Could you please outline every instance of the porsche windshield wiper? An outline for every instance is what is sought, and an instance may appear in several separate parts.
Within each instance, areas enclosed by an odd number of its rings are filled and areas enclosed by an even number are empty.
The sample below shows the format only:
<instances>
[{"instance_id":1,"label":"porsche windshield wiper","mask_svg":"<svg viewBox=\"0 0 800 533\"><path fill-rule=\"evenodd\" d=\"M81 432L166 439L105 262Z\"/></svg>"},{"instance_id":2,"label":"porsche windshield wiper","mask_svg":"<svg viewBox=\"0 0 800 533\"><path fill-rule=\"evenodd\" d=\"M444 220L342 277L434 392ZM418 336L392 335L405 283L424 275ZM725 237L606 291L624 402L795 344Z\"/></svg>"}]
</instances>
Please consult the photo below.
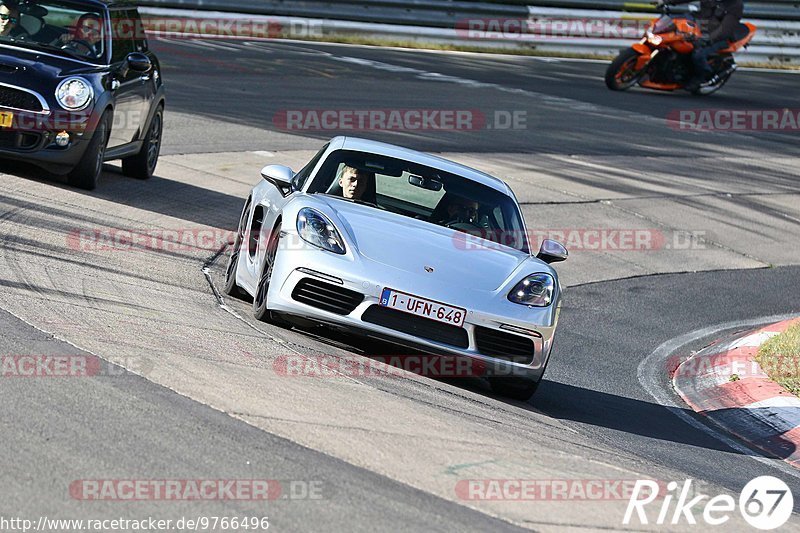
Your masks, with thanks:
<instances>
[{"instance_id":1,"label":"porsche windshield wiper","mask_svg":"<svg viewBox=\"0 0 800 533\"><path fill-rule=\"evenodd\" d=\"M381 209L385 209L384 208L375 203L353 198L348 198L336 195L325 193L316 193L335 198L351 202Z\"/></svg>"}]
</instances>

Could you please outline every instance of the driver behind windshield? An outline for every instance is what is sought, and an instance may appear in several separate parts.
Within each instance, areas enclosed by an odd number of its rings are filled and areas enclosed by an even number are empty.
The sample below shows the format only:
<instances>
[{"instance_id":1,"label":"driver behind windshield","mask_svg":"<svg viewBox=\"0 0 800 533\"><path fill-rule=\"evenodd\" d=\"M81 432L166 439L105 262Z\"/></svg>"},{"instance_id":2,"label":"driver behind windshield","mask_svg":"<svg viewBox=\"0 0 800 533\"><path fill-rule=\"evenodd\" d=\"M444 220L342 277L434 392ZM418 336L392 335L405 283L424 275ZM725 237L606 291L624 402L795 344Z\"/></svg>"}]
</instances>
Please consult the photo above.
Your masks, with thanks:
<instances>
[{"instance_id":1,"label":"driver behind windshield","mask_svg":"<svg viewBox=\"0 0 800 533\"><path fill-rule=\"evenodd\" d=\"M19 9L16 3L9 0L4 1L0 1L0 37L8 37L16 39L23 37L27 37L27 32L19 24Z\"/></svg>"},{"instance_id":2,"label":"driver behind windshield","mask_svg":"<svg viewBox=\"0 0 800 533\"><path fill-rule=\"evenodd\" d=\"M456 195L452 195L449 200L446 207L446 215L440 223L446 226L451 224L466 223L478 225L479 202Z\"/></svg>"},{"instance_id":3,"label":"driver behind windshield","mask_svg":"<svg viewBox=\"0 0 800 533\"><path fill-rule=\"evenodd\" d=\"M90 57L99 58L102 53L102 21L98 15L91 13L87 13L80 16L73 27L71 32L64 33L57 40L55 44L62 47L71 49L82 55L86 55Z\"/></svg>"},{"instance_id":4,"label":"driver behind windshield","mask_svg":"<svg viewBox=\"0 0 800 533\"><path fill-rule=\"evenodd\" d=\"M361 200L367 188L368 181L370 177L368 172L346 165L343 169L339 181L339 185L342 189L342 197L350 199Z\"/></svg>"}]
</instances>

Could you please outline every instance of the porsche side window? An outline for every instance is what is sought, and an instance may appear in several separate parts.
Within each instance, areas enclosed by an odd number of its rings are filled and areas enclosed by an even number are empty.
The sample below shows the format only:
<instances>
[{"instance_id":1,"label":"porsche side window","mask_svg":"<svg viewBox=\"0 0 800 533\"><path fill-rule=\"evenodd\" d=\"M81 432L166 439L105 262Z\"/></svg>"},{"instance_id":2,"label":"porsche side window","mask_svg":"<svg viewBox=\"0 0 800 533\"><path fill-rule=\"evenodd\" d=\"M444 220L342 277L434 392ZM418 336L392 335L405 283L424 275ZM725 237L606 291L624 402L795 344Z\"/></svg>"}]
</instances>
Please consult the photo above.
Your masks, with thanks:
<instances>
[{"instance_id":1,"label":"porsche side window","mask_svg":"<svg viewBox=\"0 0 800 533\"><path fill-rule=\"evenodd\" d=\"M305 182L313 171L317 164L328 148L329 143L324 145L320 151L299 171L298 171L293 179L293 186L296 191L302 188Z\"/></svg>"},{"instance_id":2,"label":"porsche side window","mask_svg":"<svg viewBox=\"0 0 800 533\"><path fill-rule=\"evenodd\" d=\"M498 206L492 210L492 214L494 218L493 223L498 227L505 227L502 209Z\"/></svg>"}]
</instances>

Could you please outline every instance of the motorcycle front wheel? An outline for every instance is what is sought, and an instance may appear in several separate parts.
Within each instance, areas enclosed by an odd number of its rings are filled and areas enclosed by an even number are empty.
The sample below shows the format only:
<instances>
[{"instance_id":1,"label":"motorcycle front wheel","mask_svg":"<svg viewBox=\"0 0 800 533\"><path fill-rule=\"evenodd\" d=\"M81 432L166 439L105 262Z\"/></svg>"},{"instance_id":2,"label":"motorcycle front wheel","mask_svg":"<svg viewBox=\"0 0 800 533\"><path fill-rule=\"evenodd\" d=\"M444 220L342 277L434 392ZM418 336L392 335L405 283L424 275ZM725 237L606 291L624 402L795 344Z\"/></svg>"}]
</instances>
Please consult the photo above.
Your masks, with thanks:
<instances>
[{"instance_id":1,"label":"motorcycle front wheel","mask_svg":"<svg viewBox=\"0 0 800 533\"><path fill-rule=\"evenodd\" d=\"M605 79L605 83L610 90L619 91L623 91L628 89L639 82L644 72L640 70L636 70L636 64L640 55L633 48L628 48L621 51L618 56L614 59L606 70Z\"/></svg>"}]
</instances>

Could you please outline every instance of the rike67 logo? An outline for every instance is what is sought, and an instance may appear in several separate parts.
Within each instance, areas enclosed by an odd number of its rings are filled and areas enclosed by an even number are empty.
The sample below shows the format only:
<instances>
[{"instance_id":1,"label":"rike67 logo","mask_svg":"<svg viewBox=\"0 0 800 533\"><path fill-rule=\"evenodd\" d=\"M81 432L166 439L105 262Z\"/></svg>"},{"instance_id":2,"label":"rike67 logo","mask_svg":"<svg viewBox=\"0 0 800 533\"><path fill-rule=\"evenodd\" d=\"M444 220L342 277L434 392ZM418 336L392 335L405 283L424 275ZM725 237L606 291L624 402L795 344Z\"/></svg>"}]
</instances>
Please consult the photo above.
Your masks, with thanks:
<instances>
[{"instance_id":1,"label":"rike67 logo","mask_svg":"<svg viewBox=\"0 0 800 533\"><path fill-rule=\"evenodd\" d=\"M697 494L693 489L691 479L685 481L681 487L675 480L667 484L665 494L661 491L658 483L648 480L637 480L627 506L623 521L623 525L630 525L635 516L639 523L644 525L652 523L659 525L695 524L702 523L709 526L720 526L726 524L736 512L737 502L732 496L723 494L712 497L705 494ZM738 509L745 521L753 527L762 530L772 530L784 525L792 514L794 504L791 489L781 480L771 476L760 476L747 483L742 490L738 499ZM653 513L656 509L658 513L654 520ZM646 509L652 503L657 501L656 505Z\"/></svg>"}]
</instances>

